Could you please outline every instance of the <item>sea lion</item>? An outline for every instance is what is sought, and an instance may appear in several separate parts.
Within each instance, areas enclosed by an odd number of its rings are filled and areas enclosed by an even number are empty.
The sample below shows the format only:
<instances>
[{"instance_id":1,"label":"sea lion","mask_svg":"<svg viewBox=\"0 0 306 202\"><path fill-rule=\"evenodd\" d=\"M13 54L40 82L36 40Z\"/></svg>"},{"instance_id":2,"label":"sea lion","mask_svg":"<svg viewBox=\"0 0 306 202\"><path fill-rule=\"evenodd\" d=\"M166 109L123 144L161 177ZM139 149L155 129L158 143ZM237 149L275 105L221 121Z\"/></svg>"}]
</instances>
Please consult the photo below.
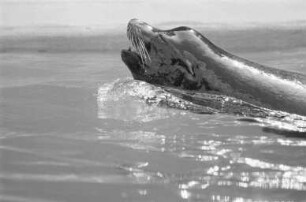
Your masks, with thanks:
<instances>
[{"instance_id":1,"label":"sea lion","mask_svg":"<svg viewBox=\"0 0 306 202\"><path fill-rule=\"evenodd\" d=\"M245 102L258 106L274 110L278 110L301 115L306 115L306 75L296 73L277 69L258 64L234 55L218 47L197 31L188 27L179 27L168 30L161 30L137 19L133 19L129 21L127 29L127 35L132 44L134 50L130 49L126 49L122 50L121 55L123 62L127 65L135 79L142 80L154 84L173 87L216 95L224 95L236 98Z\"/></svg>"}]
</instances>

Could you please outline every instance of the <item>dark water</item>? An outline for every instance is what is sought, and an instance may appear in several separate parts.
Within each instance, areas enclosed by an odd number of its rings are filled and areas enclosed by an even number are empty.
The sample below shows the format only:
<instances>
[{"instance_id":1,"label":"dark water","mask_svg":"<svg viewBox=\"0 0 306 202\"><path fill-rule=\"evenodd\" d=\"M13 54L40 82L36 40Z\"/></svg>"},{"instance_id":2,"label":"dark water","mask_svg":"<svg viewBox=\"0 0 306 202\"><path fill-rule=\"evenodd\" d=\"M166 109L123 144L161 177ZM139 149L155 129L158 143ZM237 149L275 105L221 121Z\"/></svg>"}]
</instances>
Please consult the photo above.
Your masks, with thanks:
<instances>
[{"instance_id":1,"label":"dark water","mask_svg":"<svg viewBox=\"0 0 306 202\"><path fill-rule=\"evenodd\" d=\"M142 97L156 94L156 89L151 85L132 80L128 71L119 58L119 53L39 53L29 52L17 53L9 52L0 54L1 73L0 140L0 200L7 202L15 201L30 202L69 201L73 202L100 201L106 202L137 201L159 202L164 201L263 202L294 202L306 201L306 139L287 137L286 133L278 134L265 129L264 124L239 121L239 117L225 114L207 115L195 114L187 111L147 104ZM250 52L242 56L273 66L294 71L306 73L306 49L277 52Z\"/></svg>"}]
</instances>

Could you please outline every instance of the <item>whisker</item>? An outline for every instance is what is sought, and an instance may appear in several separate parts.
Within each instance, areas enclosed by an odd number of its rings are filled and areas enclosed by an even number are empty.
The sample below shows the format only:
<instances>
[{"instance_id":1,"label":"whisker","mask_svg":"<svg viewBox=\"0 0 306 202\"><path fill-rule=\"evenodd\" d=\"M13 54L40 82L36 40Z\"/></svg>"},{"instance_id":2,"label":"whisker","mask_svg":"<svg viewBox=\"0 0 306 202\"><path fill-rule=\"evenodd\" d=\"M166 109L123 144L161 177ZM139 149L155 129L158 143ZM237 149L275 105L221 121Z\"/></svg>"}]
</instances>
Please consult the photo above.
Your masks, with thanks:
<instances>
[{"instance_id":1,"label":"whisker","mask_svg":"<svg viewBox=\"0 0 306 202\"><path fill-rule=\"evenodd\" d=\"M151 59L147 50L143 41L141 41L141 45L143 49L145 57L150 61L151 61Z\"/></svg>"},{"instance_id":2,"label":"whisker","mask_svg":"<svg viewBox=\"0 0 306 202\"><path fill-rule=\"evenodd\" d=\"M136 50L136 51L139 55L143 64L147 63L147 62L151 61L151 59L147 49L144 42L142 33L141 28L129 24L127 27L127 36L130 41L131 41L132 45Z\"/></svg>"},{"instance_id":3,"label":"whisker","mask_svg":"<svg viewBox=\"0 0 306 202\"><path fill-rule=\"evenodd\" d=\"M139 43L140 41L139 49L141 50L142 56L144 59L145 61L146 59L145 50L142 44L144 43L140 40Z\"/></svg>"}]
</instances>

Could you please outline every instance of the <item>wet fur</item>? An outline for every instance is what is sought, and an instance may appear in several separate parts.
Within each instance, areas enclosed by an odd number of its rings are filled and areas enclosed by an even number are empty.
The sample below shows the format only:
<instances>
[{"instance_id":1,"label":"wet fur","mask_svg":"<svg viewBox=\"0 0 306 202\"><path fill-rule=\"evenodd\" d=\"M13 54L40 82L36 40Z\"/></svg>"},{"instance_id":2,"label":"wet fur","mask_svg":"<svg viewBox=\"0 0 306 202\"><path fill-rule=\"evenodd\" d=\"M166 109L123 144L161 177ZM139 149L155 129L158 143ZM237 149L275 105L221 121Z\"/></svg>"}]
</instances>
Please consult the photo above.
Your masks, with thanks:
<instances>
[{"instance_id":1,"label":"wet fur","mask_svg":"<svg viewBox=\"0 0 306 202\"><path fill-rule=\"evenodd\" d=\"M206 38L198 32L188 27L180 27L169 30L160 30L150 27L152 30L143 30L150 26L143 22L139 23L137 22L128 24L128 37L131 41L139 57L134 56L134 60L127 61L133 51L128 51L124 50L122 53L122 59L130 69L134 78L145 81L150 83L207 93L225 95L241 99L252 104L272 109L281 110L302 115L306 115L306 76L299 74L275 69L258 64L233 55L216 46ZM153 35L148 38L147 33ZM260 77L267 78L262 80ZM299 93L295 92L299 89Z\"/></svg>"}]
</instances>

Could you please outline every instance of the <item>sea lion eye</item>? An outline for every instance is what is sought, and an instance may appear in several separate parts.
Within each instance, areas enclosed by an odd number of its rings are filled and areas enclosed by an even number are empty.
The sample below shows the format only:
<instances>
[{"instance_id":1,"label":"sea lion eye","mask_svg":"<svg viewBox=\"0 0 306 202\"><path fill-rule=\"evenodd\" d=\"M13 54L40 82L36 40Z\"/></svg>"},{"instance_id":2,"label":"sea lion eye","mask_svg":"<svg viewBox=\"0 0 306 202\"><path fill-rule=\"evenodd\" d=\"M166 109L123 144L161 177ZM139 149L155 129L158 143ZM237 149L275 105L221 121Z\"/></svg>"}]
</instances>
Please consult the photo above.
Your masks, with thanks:
<instances>
[{"instance_id":1,"label":"sea lion eye","mask_svg":"<svg viewBox=\"0 0 306 202\"><path fill-rule=\"evenodd\" d=\"M169 36L174 36L176 34L172 31L166 31L165 34Z\"/></svg>"}]
</instances>

